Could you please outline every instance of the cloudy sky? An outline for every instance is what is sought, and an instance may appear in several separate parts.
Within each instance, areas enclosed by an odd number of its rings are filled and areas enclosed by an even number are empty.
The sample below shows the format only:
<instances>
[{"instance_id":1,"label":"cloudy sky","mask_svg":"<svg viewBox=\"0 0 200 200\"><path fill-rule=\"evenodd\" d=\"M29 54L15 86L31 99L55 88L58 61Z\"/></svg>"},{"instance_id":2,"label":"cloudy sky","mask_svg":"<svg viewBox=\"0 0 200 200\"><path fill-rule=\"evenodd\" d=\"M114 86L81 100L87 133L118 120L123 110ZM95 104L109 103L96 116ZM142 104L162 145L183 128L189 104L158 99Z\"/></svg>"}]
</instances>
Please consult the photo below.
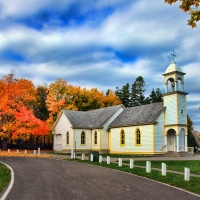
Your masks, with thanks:
<instances>
[{"instance_id":1,"label":"cloudy sky","mask_svg":"<svg viewBox=\"0 0 200 200\"><path fill-rule=\"evenodd\" d=\"M178 7L178 3L171 6L164 3L164 0L156 0L152 1L142 0L102 0L100 1L92 0L5 0L0 0L0 77L14 70L17 77L31 79L36 86L45 84L49 84L59 78L66 80L71 84L89 88L95 87L102 91L109 89L115 90L116 86L121 87L127 83L132 84L137 76L143 76L146 84L146 96L148 96L152 88L159 88L164 92L163 74L172 60L171 54L174 49L176 56L175 60L179 67L186 73L185 78L185 91L189 93L188 98L188 113L194 123L195 129L200 131L200 110L197 109L200 105L200 44L200 28L197 22L197 28L193 29L187 25L188 14L181 11Z\"/></svg>"}]
</instances>

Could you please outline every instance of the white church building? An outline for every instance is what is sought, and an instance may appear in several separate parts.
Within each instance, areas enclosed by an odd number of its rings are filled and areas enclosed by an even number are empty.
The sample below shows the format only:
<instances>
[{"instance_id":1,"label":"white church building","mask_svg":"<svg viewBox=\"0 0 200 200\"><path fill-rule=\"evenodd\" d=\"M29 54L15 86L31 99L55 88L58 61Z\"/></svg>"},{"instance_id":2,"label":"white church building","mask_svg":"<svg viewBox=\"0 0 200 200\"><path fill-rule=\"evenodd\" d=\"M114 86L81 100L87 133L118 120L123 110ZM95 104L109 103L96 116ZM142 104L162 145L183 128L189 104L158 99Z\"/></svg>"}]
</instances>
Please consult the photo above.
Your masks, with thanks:
<instances>
[{"instance_id":1,"label":"white church building","mask_svg":"<svg viewBox=\"0 0 200 200\"><path fill-rule=\"evenodd\" d=\"M165 93L163 95L163 102L156 103L127 108L122 105L118 105L84 112L85 111L62 110L52 128L53 138L53 149L56 151L65 151L70 152L72 149L80 152L97 151L100 153L123 154L149 154L153 155L158 154L164 154L173 153L177 154L189 151L188 150L187 143L187 102L186 98L187 94L184 90L184 77L185 73L179 68L175 62L172 62L166 70L164 74Z\"/></svg>"}]
</instances>

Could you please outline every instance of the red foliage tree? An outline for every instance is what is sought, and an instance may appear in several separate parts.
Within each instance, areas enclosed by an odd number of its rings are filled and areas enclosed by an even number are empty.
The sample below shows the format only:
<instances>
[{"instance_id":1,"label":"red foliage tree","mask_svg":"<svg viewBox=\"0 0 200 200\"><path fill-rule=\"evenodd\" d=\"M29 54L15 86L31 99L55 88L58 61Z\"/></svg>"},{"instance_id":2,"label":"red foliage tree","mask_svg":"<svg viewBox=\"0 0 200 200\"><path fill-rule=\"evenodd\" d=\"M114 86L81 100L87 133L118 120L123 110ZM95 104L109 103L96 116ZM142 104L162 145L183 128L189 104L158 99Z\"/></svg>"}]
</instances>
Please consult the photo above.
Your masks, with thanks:
<instances>
[{"instance_id":1,"label":"red foliage tree","mask_svg":"<svg viewBox=\"0 0 200 200\"><path fill-rule=\"evenodd\" d=\"M39 134L37 135L44 134L44 130L46 134L48 134L48 130L46 127L45 122L43 122L38 119L34 118L33 112L31 110L35 101L36 97L36 91L32 81L25 79L17 79L14 77L14 73L10 73L2 78L0 81L0 140L3 140L3 149L7 149L7 141L10 141L12 139L19 139L25 140L29 138L30 134ZM27 120L23 127L21 126L23 122L22 118L20 118L20 115L24 115L29 120L29 126Z\"/></svg>"},{"instance_id":2,"label":"red foliage tree","mask_svg":"<svg viewBox=\"0 0 200 200\"><path fill-rule=\"evenodd\" d=\"M32 110L28 110L28 108L24 106L20 108L19 111L14 114L15 119L15 123L13 127L13 131L11 139L22 139L26 140L30 139L31 134L32 135L43 136L49 133L49 128L46 123L47 122L42 121L34 116Z\"/></svg>"}]
</instances>

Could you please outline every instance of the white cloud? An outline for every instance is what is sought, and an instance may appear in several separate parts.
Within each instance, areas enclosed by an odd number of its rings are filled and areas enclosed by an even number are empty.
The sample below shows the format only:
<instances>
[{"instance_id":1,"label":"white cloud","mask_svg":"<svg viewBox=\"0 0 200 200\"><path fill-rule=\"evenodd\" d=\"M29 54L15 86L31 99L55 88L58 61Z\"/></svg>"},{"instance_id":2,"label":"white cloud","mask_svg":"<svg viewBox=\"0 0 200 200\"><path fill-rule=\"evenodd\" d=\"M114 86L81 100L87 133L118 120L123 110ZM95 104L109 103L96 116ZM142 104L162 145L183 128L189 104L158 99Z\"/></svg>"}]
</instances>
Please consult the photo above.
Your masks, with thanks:
<instances>
[{"instance_id":1,"label":"white cloud","mask_svg":"<svg viewBox=\"0 0 200 200\"><path fill-rule=\"evenodd\" d=\"M114 89L117 86L121 87L127 83L132 84L137 76L143 76L146 83L147 95L154 88L158 88L164 89L163 77L162 74L171 62L170 52L175 50L177 64L187 73L185 76L185 91L191 93L188 96L188 110L191 118L197 120L198 112L196 106L198 106L200 90L199 68L200 64L200 48L199 43L200 37L199 28L193 29L187 26L188 14L184 13L178 8L179 3L171 5L165 4L159 0L151 1L140 0L136 1L123 0L99 1L90 0L87 4L83 1L73 0L66 1L58 0L55 5L55 0L40 1L38 0L16 0L11 2L6 0L1 0L0 5L2 8L0 16L1 27L0 39L1 43L0 48L0 76L6 74L15 68L17 77L22 77L31 79L37 85L54 81L60 77L75 85L80 85L87 88L96 87L100 90ZM105 11L100 22L94 18L76 23L74 18L69 24L61 26L59 22L53 24L44 21L42 30L37 30L23 22L18 22L18 19L29 17L34 20L35 14L41 11L63 12L71 9L71 4L78 5L77 11L80 16L95 9L103 9L108 7L112 7L112 12ZM2 56L8 50L22 56L25 60L19 62ZM199 125L195 121L195 126Z\"/></svg>"},{"instance_id":2,"label":"white cloud","mask_svg":"<svg viewBox=\"0 0 200 200\"><path fill-rule=\"evenodd\" d=\"M198 94L189 94L188 97L188 101L191 102L199 102L200 105L200 95Z\"/></svg>"}]
</instances>

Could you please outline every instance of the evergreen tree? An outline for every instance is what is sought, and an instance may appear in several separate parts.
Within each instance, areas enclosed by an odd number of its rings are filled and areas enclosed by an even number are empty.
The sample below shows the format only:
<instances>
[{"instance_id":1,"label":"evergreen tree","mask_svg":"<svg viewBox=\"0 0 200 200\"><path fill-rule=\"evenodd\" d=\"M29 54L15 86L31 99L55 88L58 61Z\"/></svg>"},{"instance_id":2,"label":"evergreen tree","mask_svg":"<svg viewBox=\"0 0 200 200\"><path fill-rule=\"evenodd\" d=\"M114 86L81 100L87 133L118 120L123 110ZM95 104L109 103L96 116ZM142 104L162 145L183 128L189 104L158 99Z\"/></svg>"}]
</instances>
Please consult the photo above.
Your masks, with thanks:
<instances>
[{"instance_id":1,"label":"evergreen tree","mask_svg":"<svg viewBox=\"0 0 200 200\"><path fill-rule=\"evenodd\" d=\"M110 92L110 89L108 89L106 93L106 96L108 96Z\"/></svg>"},{"instance_id":2,"label":"evergreen tree","mask_svg":"<svg viewBox=\"0 0 200 200\"><path fill-rule=\"evenodd\" d=\"M150 96L149 98L148 96L145 100L145 104L150 104L151 102Z\"/></svg>"},{"instance_id":3,"label":"evergreen tree","mask_svg":"<svg viewBox=\"0 0 200 200\"><path fill-rule=\"evenodd\" d=\"M127 84L122 87L122 89L118 89L120 88L116 87L115 95L118 96L118 97L121 101L124 106L126 107L130 107L130 86L128 82Z\"/></svg>"},{"instance_id":4,"label":"evergreen tree","mask_svg":"<svg viewBox=\"0 0 200 200\"><path fill-rule=\"evenodd\" d=\"M136 106L142 105L145 104L145 98L144 93L146 90L144 89L145 83L145 82L142 76L138 76L140 77L137 77L135 81L132 85L131 92L131 107Z\"/></svg>"},{"instance_id":5,"label":"evergreen tree","mask_svg":"<svg viewBox=\"0 0 200 200\"><path fill-rule=\"evenodd\" d=\"M154 90L154 88L153 88L150 95L149 94L150 103L155 103L156 101L157 95L156 97L156 92Z\"/></svg>"},{"instance_id":6,"label":"evergreen tree","mask_svg":"<svg viewBox=\"0 0 200 200\"><path fill-rule=\"evenodd\" d=\"M150 103L162 102L163 101L162 94L159 88L156 89L156 91L153 89L155 88L153 88L150 95L149 94Z\"/></svg>"},{"instance_id":7,"label":"evergreen tree","mask_svg":"<svg viewBox=\"0 0 200 200\"><path fill-rule=\"evenodd\" d=\"M142 76L138 76L140 77L137 77L131 87L131 91L130 88L129 82L121 88L117 87L116 88L115 95L121 100L122 104L126 107L132 107L147 104L159 102L162 102L163 100L161 91L158 87L156 90L152 89L151 94L146 98L144 94L146 90L144 89L145 83L145 82ZM109 90L108 90L106 94L108 94Z\"/></svg>"},{"instance_id":8,"label":"evergreen tree","mask_svg":"<svg viewBox=\"0 0 200 200\"><path fill-rule=\"evenodd\" d=\"M163 99L162 94L160 88L157 88L156 91L156 102L163 102Z\"/></svg>"},{"instance_id":9,"label":"evergreen tree","mask_svg":"<svg viewBox=\"0 0 200 200\"><path fill-rule=\"evenodd\" d=\"M196 146L198 146L195 138L193 134L194 129L192 120L188 117L190 116L187 116L188 131L188 147L194 147L194 150Z\"/></svg>"},{"instance_id":10,"label":"evergreen tree","mask_svg":"<svg viewBox=\"0 0 200 200\"><path fill-rule=\"evenodd\" d=\"M35 105L33 106L34 114L36 117L42 120L47 120L49 117L49 111L47 110L46 101L48 93L48 90L46 86L38 86L36 90L37 90L37 95Z\"/></svg>"}]
</instances>

